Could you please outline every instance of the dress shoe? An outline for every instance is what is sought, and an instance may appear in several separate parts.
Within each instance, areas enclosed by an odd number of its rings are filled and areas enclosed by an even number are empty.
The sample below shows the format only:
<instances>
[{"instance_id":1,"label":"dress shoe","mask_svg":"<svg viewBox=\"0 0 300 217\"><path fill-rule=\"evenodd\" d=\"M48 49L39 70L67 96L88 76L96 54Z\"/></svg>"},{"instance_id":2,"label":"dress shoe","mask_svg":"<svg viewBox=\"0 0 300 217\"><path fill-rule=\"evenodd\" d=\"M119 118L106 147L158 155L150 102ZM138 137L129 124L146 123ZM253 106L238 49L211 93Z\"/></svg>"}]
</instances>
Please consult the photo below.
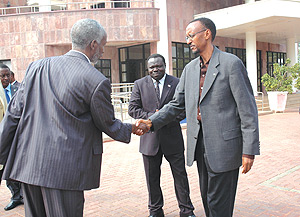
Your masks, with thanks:
<instances>
[{"instance_id":1,"label":"dress shoe","mask_svg":"<svg viewBox=\"0 0 300 217\"><path fill-rule=\"evenodd\" d=\"M160 214L149 215L149 217L164 217L164 213Z\"/></svg>"},{"instance_id":2,"label":"dress shoe","mask_svg":"<svg viewBox=\"0 0 300 217\"><path fill-rule=\"evenodd\" d=\"M13 209L19 205L24 204L23 200L14 201L12 200L11 199L10 203L3 209L7 211Z\"/></svg>"}]
</instances>

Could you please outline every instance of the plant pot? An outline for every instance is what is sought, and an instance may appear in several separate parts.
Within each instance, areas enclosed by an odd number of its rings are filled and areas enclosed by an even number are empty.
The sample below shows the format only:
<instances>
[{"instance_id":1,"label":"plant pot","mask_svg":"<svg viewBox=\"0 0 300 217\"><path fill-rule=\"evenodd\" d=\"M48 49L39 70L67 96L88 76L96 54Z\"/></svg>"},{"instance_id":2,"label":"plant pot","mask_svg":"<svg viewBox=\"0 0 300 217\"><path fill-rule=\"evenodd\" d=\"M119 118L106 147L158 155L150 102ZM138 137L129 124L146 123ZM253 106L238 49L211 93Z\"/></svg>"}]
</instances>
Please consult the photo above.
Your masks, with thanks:
<instances>
[{"instance_id":1,"label":"plant pot","mask_svg":"<svg viewBox=\"0 0 300 217\"><path fill-rule=\"evenodd\" d=\"M287 100L287 96L288 92L273 91L269 91L268 93L267 91L268 97L268 98L270 110L277 112L279 111L283 112L285 109Z\"/></svg>"}]
</instances>

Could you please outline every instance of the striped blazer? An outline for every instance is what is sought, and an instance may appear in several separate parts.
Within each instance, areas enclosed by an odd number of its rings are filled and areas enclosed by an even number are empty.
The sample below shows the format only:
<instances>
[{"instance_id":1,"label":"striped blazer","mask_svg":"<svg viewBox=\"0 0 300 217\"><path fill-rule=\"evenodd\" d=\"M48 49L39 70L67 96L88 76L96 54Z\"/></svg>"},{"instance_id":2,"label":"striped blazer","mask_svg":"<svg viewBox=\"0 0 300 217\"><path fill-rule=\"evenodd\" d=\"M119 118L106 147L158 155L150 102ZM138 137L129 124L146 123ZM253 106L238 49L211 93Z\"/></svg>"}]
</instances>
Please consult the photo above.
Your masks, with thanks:
<instances>
[{"instance_id":1,"label":"striped blazer","mask_svg":"<svg viewBox=\"0 0 300 217\"><path fill-rule=\"evenodd\" d=\"M123 123L114 117L114 111L111 102L111 86L109 80L101 73L91 65L82 53L71 51L64 55L47 58L31 63L28 68L24 79L15 95L12 99L3 120L0 125L0 163L5 165L3 179L12 179L29 184L57 189L74 190L85 190L99 187L102 153L103 149L102 138L102 132L119 141L130 143L131 125Z\"/></svg>"}]
</instances>

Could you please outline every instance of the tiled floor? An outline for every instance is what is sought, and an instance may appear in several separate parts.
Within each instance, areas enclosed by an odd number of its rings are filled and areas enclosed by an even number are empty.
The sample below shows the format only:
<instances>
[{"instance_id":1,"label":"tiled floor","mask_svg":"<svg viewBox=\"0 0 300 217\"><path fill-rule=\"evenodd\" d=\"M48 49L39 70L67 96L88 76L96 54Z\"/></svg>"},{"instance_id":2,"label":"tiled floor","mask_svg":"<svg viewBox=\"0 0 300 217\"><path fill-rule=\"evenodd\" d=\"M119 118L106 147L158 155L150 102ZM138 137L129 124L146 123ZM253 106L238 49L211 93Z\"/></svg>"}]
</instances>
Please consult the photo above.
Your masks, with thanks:
<instances>
[{"instance_id":1,"label":"tiled floor","mask_svg":"<svg viewBox=\"0 0 300 217\"><path fill-rule=\"evenodd\" d=\"M234 214L235 217L272 216L279 216L300 217L300 115L297 110L281 113L259 116L260 126L261 156L257 156L253 168L248 174L244 175L240 174ZM101 177L101 187L95 190L87 191L85 195L86 200L85 204L84 217L134 216L147 216L147 192L143 168L142 155L138 152L139 140L138 136L133 136L131 144L125 144L113 141L104 143L104 150ZM163 191L165 204L164 210L167 217L179 216L178 211L177 202L175 197L172 176L167 161L163 160L161 183ZM204 216L200 195L198 181L198 176L195 163L192 167L187 167L191 191L191 196L195 209L196 216ZM10 194L9 190L5 186L5 182L2 182L0 189L0 216L4 217L13 216L25 216L23 206L20 206L10 211L4 211L3 207L9 202ZM185 129L183 133L185 136Z\"/></svg>"}]
</instances>

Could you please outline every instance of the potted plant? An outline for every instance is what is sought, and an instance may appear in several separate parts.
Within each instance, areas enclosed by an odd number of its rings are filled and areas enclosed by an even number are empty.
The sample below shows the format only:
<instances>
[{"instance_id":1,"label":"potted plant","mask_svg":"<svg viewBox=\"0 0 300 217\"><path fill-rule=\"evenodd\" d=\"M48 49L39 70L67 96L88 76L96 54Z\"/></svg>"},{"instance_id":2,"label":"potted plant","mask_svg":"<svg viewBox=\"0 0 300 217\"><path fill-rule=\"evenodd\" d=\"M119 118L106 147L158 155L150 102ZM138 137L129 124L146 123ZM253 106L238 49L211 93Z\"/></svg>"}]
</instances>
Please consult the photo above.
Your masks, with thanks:
<instances>
[{"instance_id":1,"label":"potted plant","mask_svg":"<svg viewBox=\"0 0 300 217\"><path fill-rule=\"evenodd\" d=\"M273 75L271 76L267 73L263 75L261 79L263 84L264 85L268 95L269 105L271 110L276 112L279 111L284 111L285 109L287 98L287 94L293 92L293 84L296 89L300 89L300 67L299 63L293 64L295 65L289 66L292 60L287 59L285 65L280 65L277 63L274 64Z\"/></svg>"}]
</instances>

